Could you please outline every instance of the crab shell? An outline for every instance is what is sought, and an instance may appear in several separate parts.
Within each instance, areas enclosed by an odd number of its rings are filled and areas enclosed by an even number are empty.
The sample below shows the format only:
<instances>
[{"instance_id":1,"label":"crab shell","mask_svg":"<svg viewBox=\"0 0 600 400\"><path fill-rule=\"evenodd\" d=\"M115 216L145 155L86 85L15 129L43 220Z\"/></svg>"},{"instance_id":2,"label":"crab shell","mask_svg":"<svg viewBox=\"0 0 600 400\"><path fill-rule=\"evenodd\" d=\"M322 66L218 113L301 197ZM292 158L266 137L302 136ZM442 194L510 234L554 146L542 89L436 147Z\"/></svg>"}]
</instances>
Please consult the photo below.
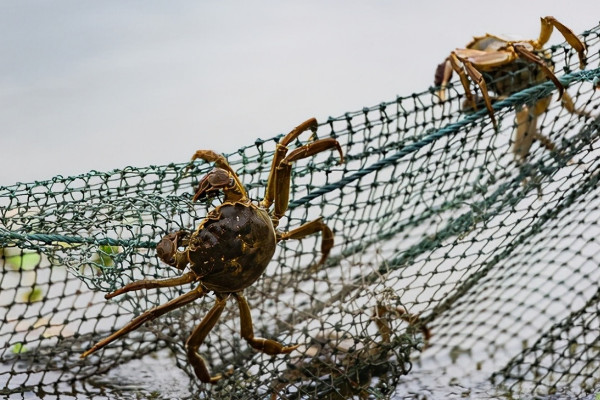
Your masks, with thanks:
<instances>
[{"instance_id":1,"label":"crab shell","mask_svg":"<svg viewBox=\"0 0 600 400\"><path fill-rule=\"evenodd\" d=\"M187 254L190 268L201 280L203 285L208 289L217 292L236 292L244 289L256 281L262 274L272 258L276 248L276 234L269 214L263 209L251 203L223 203L208 214L190 238Z\"/></svg>"}]
</instances>

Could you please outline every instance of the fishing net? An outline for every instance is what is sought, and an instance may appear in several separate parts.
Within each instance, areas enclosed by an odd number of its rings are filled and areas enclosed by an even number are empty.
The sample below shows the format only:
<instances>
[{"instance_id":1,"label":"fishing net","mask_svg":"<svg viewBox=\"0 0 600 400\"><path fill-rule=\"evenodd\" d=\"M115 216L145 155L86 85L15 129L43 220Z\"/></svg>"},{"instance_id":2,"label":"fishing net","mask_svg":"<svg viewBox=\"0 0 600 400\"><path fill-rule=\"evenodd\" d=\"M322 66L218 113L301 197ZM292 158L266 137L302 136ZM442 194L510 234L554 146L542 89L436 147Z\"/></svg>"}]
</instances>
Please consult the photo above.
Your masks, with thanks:
<instances>
[{"instance_id":1,"label":"fishing net","mask_svg":"<svg viewBox=\"0 0 600 400\"><path fill-rule=\"evenodd\" d=\"M127 396L128 390L158 399L169 395L151 387L131 389L143 359L176 376L167 386L180 388L194 398L268 399L449 397L514 395L549 396L591 396L600 390L600 188L600 93L600 26L581 34L588 48L587 68L579 71L577 54L567 44L551 47L547 53L575 108L571 110L558 100L553 82L529 82L528 87L494 103L497 128L483 106L475 112L463 103L466 95L458 79L449 84L446 100L441 102L436 88L322 121L316 136L337 138L347 158L342 165L333 151L298 161L293 169L289 209L279 226L286 231L321 216L335 234L335 244L325 265L313 268L320 257L320 235L281 242L264 275L244 292L251 308L255 335L302 346L288 355L269 356L254 350L240 337L238 308L232 300L199 350L212 372L224 374L215 385L200 384L185 356L185 340L216 301L213 293L150 322L83 360L79 354L141 313L191 290L194 285L136 291L105 301L104 295L134 280L179 276L180 272L158 261L155 246L166 233L182 229L192 230L222 200L191 201L195 186L213 166L199 160L187 171L189 154L182 154L182 163L84 174L0 188L0 393L17 399L61 393L101 396L111 387L122 385L111 397ZM257 141L227 156L254 201L262 198L278 136ZM517 123L514 114L551 96L552 102L531 124L555 145L548 151L542 139L534 142L527 157L518 163L512 149ZM501 76L521 87L522 69ZM315 139L306 134L289 147L295 147ZM125 366L129 376L110 374Z\"/></svg>"}]
</instances>

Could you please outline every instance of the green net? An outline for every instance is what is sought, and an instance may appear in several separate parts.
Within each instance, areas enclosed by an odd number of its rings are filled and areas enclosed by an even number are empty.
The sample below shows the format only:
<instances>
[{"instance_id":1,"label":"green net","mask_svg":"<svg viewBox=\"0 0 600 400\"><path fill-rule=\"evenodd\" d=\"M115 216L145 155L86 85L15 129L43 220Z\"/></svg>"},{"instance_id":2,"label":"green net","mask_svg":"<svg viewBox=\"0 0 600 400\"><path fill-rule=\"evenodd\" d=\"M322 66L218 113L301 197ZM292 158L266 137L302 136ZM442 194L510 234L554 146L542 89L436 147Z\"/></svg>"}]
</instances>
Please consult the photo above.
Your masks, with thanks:
<instances>
[{"instance_id":1,"label":"green net","mask_svg":"<svg viewBox=\"0 0 600 400\"><path fill-rule=\"evenodd\" d=\"M184 341L216 301L212 294L150 322L82 361L79 354L141 313L189 291L191 286L144 290L105 300L103 295L134 280L179 276L180 272L159 261L154 247L166 233L181 229L193 229L221 199L192 202L193 189L213 165L197 161L188 172L186 163L98 172L0 188L0 393L15 398L56 394L125 397L132 393L163 398L176 389L177 397L242 399L267 398L303 399L382 398L521 395L544 396L589 396L600 391L600 195L599 118L600 26L581 34L588 48L588 68L579 71L577 56L567 44L550 48L554 70L575 104L576 113L557 100L553 82L538 83L494 103L498 125L495 130L485 108L471 113L463 106L464 92L458 80L449 85L446 101L440 101L436 88L322 121L317 136L337 138L344 150L347 161L339 166L337 155L326 152L298 162L293 169L289 209L279 226L286 231L321 216L335 234L335 245L327 262L317 270L310 268L320 257L320 235L280 243L266 272L245 294L252 311L255 335L302 346L288 355L269 356L251 349L239 334L239 311L231 301L200 349L212 372L225 375L215 386L199 383L187 361ZM258 141L227 156L254 201L262 198L278 136ZM535 122L537 131L555 143L552 151L535 141L525 162L516 162L511 148L517 128L515 112L550 96L554 98ZM166 386L137 387L141 360L173 375ZM516 80L528 75L518 69L501 78ZM129 375L113 372L129 365Z\"/></svg>"}]
</instances>

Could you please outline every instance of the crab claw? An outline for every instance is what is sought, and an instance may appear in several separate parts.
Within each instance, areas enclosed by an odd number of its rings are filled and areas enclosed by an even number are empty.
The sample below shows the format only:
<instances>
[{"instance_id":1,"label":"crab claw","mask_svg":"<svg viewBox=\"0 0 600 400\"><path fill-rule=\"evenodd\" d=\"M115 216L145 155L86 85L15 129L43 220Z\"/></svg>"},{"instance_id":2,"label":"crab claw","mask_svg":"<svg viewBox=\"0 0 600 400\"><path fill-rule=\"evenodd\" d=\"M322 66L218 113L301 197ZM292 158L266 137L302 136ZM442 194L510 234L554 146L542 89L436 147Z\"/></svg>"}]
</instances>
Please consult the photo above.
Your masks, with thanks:
<instances>
[{"instance_id":1,"label":"crab claw","mask_svg":"<svg viewBox=\"0 0 600 400\"><path fill-rule=\"evenodd\" d=\"M189 238L189 232L183 231L178 231L176 232L172 232L164 236L158 244L156 248L157 255L164 263L183 270L187 264L187 258L178 256L177 249L181 246L186 246Z\"/></svg>"},{"instance_id":2,"label":"crab claw","mask_svg":"<svg viewBox=\"0 0 600 400\"><path fill-rule=\"evenodd\" d=\"M234 179L230 176L229 172L221 168L215 168L205 176L199 183L194 195L193 202L214 194L222 189L230 189L236 186Z\"/></svg>"},{"instance_id":3,"label":"crab claw","mask_svg":"<svg viewBox=\"0 0 600 400\"><path fill-rule=\"evenodd\" d=\"M157 256L163 261L168 264L172 264L174 261L174 256L177 250L177 234L174 232L163 237L156 247L157 252Z\"/></svg>"}]
</instances>

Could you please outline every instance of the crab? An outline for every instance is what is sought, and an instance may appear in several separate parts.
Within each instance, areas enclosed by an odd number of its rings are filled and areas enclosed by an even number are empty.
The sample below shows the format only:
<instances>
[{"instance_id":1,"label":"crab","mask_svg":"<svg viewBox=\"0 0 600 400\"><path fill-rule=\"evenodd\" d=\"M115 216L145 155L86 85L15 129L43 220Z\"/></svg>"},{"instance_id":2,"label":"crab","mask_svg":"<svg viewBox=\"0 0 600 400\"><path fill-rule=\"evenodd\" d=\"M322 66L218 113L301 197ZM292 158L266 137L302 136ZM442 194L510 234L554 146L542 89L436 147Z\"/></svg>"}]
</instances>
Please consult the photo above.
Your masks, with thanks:
<instances>
[{"instance_id":1,"label":"crab","mask_svg":"<svg viewBox=\"0 0 600 400\"><path fill-rule=\"evenodd\" d=\"M418 315L410 314L404 306L391 307L379 302L373 307L370 321L374 323L381 339L378 343L375 339L362 345L361 339L332 331L311 339L312 344L306 348L302 357L288 364L288 368L274 383L270 400L293 398L300 398L309 391L316 392L315 382L323 382L331 387L318 393L318 398L336 400L354 398L369 399L368 389L374 376L381 378L390 373L390 360L393 356L392 349L401 350L404 345L407 351L413 348L423 351L428 346L432 333ZM407 341L401 344L392 344L393 331L390 323L393 318L401 319L407 323L406 334ZM296 386L291 393L285 393L290 385ZM422 346L417 347L417 339L422 342Z\"/></svg>"},{"instance_id":2,"label":"crab","mask_svg":"<svg viewBox=\"0 0 600 400\"><path fill-rule=\"evenodd\" d=\"M469 77L479 88L486 108L495 127L497 124L492 106L492 102L506 97L513 93L550 79L557 88L564 107L571 113L581 114L575 107L564 87L554 74L550 58L543 48L548 41L554 28L558 29L568 43L578 54L580 68L584 70L586 63L586 46L570 29L551 16L541 18L541 30L538 38L533 40L513 40L490 34L476 37L463 48L452 51L445 61L437 66L434 83L439 87L438 94L441 100L445 100L446 87L454 70L458 74L466 95L465 108L477 109L481 102L471 91ZM534 140L540 141L542 145L550 150L555 148L551 140L537 132L537 117L545 112L550 102L550 96L517 108L516 121L517 129L514 142L513 152L517 161L525 161ZM489 95L490 90L495 96Z\"/></svg>"},{"instance_id":3,"label":"crab","mask_svg":"<svg viewBox=\"0 0 600 400\"><path fill-rule=\"evenodd\" d=\"M210 150L199 150L193 155L192 160L200 159L214 164L215 168L201 179L193 197L194 201L222 192L224 196L223 202L208 213L193 232L182 230L167 234L157 245L157 255L163 262L183 272L180 276L164 279L135 281L105 296L109 299L128 292L146 289L169 287L195 283L195 288L187 293L145 312L108 337L98 342L80 356L84 358L144 324L168 312L184 306L213 291L217 301L187 340L185 346L189 362L199 380L206 383L216 383L223 375L212 376L198 349L217 322L229 299L234 298L239 306L241 335L252 347L269 355L286 354L295 350L299 345L286 346L274 340L254 336L250 307L242 292L261 276L272 259L278 242L290 239L301 239L312 234L321 233L321 257L317 265L322 265L326 260L334 242L333 231L319 218L286 232L277 229L280 219L288 209L292 163L327 150L337 150L343 163L343 152L337 140L330 138L315 140L293 150L288 154L288 145L305 131L310 130L315 134L318 124L313 117L294 129L277 144L263 200L256 204L250 200L241 181L224 157Z\"/></svg>"}]
</instances>

